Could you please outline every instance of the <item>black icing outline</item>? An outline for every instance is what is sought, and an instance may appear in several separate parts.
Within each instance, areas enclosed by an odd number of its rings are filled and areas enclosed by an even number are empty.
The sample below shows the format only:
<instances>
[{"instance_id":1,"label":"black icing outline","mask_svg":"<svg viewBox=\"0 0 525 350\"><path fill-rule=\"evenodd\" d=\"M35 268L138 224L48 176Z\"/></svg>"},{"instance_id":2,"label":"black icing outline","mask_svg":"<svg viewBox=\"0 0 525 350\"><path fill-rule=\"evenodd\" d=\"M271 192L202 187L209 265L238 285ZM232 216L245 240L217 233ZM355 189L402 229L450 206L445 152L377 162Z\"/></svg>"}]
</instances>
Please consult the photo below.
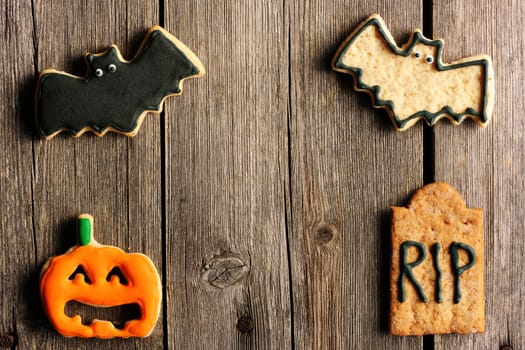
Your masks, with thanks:
<instances>
[{"instance_id":1,"label":"black icing outline","mask_svg":"<svg viewBox=\"0 0 525 350\"><path fill-rule=\"evenodd\" d=\"M391 34L379 15L372 15L355 30L343 43L338 50L332 63L333 69L340 72L353 75L355 79L354 82L356 89L368 91L372 97L374 107L387 109L397 129L404 130L407 126L411 126L414 119L420 119L425 118L426 123L432 126L440 119L444 116L448 115L458 124L468 117L477 117L481 122L481 126L485 126L490 120L491 116L491 112L487 111L489 100L489 92L493 92L488 83L489 77L493 75L491 61L489 57L485 58L476 58L469 61L465 60L459 63L443 64L441 59L443 44L443 40L431 40L423 36L420 30L416 29L409 40L405 45L406 49L399 48L393 40ZM484 69L483 108L480 113L472 108L468 108L462 113L456 113L448 106L443 107L442 109L434 113L425 110L419 111L404 119L400 119L394 111L394 103L390 100L383 100L379 98L380 86L369 86L361 81L362 72L361 68L348 66L343 63L343 57L354 41L359 35L371 25L375 25L393 52L398 55L405 57L410 57L413 49L419 42L429 46L433 46L437 48L436 56L434 62L438 71L443 71L476 65L482 65Z\"/></svg>"}]
</instances>

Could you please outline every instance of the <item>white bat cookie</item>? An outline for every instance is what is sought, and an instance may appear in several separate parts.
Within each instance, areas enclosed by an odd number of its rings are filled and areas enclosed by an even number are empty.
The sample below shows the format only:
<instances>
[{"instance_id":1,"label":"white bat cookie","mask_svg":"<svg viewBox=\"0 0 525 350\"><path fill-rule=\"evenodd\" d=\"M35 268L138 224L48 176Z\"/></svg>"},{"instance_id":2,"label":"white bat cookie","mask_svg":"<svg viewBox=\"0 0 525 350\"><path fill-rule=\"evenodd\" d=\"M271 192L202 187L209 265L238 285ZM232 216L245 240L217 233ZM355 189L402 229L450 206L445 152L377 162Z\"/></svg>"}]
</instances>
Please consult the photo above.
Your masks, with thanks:
<instances>
[{"instance_id":1,"label":"white bat cookie","mask_svg":"<svg viewBox=\"0 0 525 350\"><path fill-rule=\"evenodd\" d=\"M405 45L398 47L380 15L374 14L364 21L350 34L337 51L332 64L334 70L354 76L354 88L359 91L365 91L372 96L374 108L386 108L397 130L405 130L422 118L430 125L434 125L440 118L446 118L455 124L459 124L466 118L472 118L481 126L485 127L490 120L493 108L494 86L493 70L490 56L482 55L465 58L446 65L441 59L443 40L431 40L424 37L419 29L415 30L410 39Z\"/></svg>"}]
</instances>

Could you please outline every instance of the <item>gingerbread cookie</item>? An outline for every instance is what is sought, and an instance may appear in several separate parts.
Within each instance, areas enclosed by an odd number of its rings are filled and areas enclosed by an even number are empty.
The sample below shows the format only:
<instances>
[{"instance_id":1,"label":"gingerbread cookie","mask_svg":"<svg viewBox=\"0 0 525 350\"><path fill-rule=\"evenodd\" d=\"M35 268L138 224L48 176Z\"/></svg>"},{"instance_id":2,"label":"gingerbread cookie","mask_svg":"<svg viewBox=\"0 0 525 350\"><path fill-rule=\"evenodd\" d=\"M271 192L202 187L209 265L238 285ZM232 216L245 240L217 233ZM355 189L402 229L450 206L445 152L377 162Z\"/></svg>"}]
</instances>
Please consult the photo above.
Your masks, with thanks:
<instances>
[{"instance_id":1,"label":"gingerbread cookie","mask_svg":"<svg viewBox=\"0 0 525 350\"><path fill-rule=\"evenodd\" d=\"M405 130L421 119L432 125L442 118L447 118L454 124L459 124L466 118L472 118L481 126L485 127L490 120L493 108L494 86L493 71L490 57L483 55L466 58L447 64L443 63L441 58L443 46L443 40L431 40L424 37L419 29L415 30L410 39L404 46L398 47L380 15L374 14L356 28L338 49L332 64L333 70L353 75L355 90L367 92L372 98L374 107L386 109L397 130Z\"/></svg>"},{"instance_id":2,"label":"gingerbread cookie","mask_svg":"<svg viewBox=\"0 0 525 350\"><path fill-rule=\"evenodd\" d=\"M482 210L467 208L460 194L448 184L439 182L424 186L414 194L408 207L392 207L393 216L391 229L392 239L392 255L390 283L391 298L390 305L390 332L395 335L412 335L458 333L483 333L485 327L483 265L484 258Z\"/></svg>"},{"instance_id":3,"label":"gingerbread cookie","mask_svg":"<svg viewBox=\"0 0 525 350\"><path fill-rule=\"evenodd\" d=\"M61 334L68 337L81 337L85 338L142 337L148 336L153 330L160 312L161 298L161 282L155 266L147 256L139 253L126 253L117 247L100 245L92 238L93 217L87 214L83 214L78 217L79 244L64 254L49 259L42 268L40 283L40 293L45 311L54 328ZM127 321L122 328L116 328L111 321L94 320L89 324L83 324L80 315L70 317L65 314L65 306L70 300L98 307L108 307L135 304L140 308L141 318Z\"/></svg>"},{"instance_id":4,"label":"gingerbread cookie","mask_svg":"<svg viewBox=\"0 0 525 350\"><path fill-rule=\"evenodd\" d=\"M63 72L50 69L43 71L39 76L36 92L36 119L38 131L44 138L49 139L62 131L67 130L77 137L89 130L100 137L110 131L117 132L131 137L136 134L147 112L161 113L165 97L182 94L182 84L185 79L204 75L205 69L196 55L175 37L159 26L154 26L148 32L135 57L130 61L124 60L115 44L103 53L85 55L88 71L85 77L79 77Z\"/></svg>"}]
</instances>

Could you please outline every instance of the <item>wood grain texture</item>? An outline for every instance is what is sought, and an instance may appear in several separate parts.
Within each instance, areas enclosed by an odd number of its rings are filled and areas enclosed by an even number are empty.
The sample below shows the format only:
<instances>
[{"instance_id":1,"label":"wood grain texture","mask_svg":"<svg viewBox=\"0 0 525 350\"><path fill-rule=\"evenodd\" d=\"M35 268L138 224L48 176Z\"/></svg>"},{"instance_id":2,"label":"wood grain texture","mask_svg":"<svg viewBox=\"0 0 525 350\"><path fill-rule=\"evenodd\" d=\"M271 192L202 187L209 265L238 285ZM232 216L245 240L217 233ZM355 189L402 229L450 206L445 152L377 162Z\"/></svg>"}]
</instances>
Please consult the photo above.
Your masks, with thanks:
<instances>
[{"instance_id":1,"label":"wood grain texture","mask_svg":"<svg viewBox=\"0 0 525 350\"><path fill-rule=\"evenodd\" d=\"M0 243L1 247L0 258L0 345L9 348L14 346L21 331L19 326L32 312L31 307L24 302L27 296L23 291L30 283L35 263L31 192L32 164L32 140L27 131L27 125L32 115L31 109L26 106L31 105L33 85L31 83L34 72L32 43L33 31L31 17L31 1L18 1L4 1L4 6L0 7L0 30L2 34L0 41L0 68L2 79L0 86L0 163L2 167L0 171Z\"/></svg>"},{"instance_id":2,"label":"wood grain texture","mask_svg":"<svg viewBox=\"0 0 525 350\"><path fill-rule=\"evenodd\" d=\"M166 108L166 214L167 244L166 269L167 277L168 343L180 349L290 349L292 345L291 334L291 312L286 237L286 216L287 140L288 66L287 57L288 36L284 26L283 2L279 0L236 1L189 1L166 1L164 25L200 57L208 73L203 78L185 82L185 93L179 99L168 101Z\"/></svg>"},{"instance_id":3,"label":"wood grain texture","mask_svg":"<svg viewBox=\"0 0 525 350\"><path fill-rule=\"evenodd\" d=\"M160 153L161 143L159 117L148 115L136 137L132 140L118 134L109 134L100 139L89 133L75 140L65 132L50 141L34 140L34 213L36 242L35 251L38 265L33 274L32 289L33 299L38 300L38 271L47 258L64 252L76 243L75 219L78 214L84 212L91 213L95 217L94 234L99 243L117 246L128 252L141 252L151 257L161 274L162 260L161 183ZM159 13L156 1L142 7L142 1L100 1L96 2L70 1L54 1L50 2L35 2L34 20L36 25L38 70L53 68L84 76L86 71L83 55L86 51L99 52L105 50L113 43L117 44L126 58L132 57L150 26L157 23ZM27 331L20 341L21 348L69 349L73 346L79 349L152 348L163 348L162 318L152 334L148 339L111 340L107 341L98 340L66 339L55 332L46 320L41 307L36 307L35 317L40 323L38 327Z\"/></svg>"},{"instance_id":4,"label":"wood grain texture","mask_svg":"<svg viewBox=\"0 0 525 350\"><path fill-rule=\"evenodd\" d=\"M359 23L373 13L381 13L398 43L404 43L413 29L422 25L421 2L362 1L358 3L349 1L290 1L291 69L291 107L290 126L291 148L291 209L292 225L290 242L294 312L294 337L297 349L417 349L422 347L422 337L393 337L387 334L388 306L388 282L390 219L390 205L403 205L412 192L423 184L423 131L421 123L402 133L396 132L385 111L373 110L369 95L353 91L352 79L331 70L331 60L337 48Z\"/></svg>"},{"instance_id":5,"label":"wood grain texture","mask_svg":"<svg viewBox=\"0 0 525 350\"><path fill-rule=\"evenodd\" d=\"M374 110L368 95L353 91L352 78L332 71L329 64L339 44L368 14L381 13L399 45L405 42L414 28L422 26L422 1L264 0L239 1L165 0L54 1L0 0L0 57L3 82L0 86L0 193L1 226L0 239L0 347L30 349L423 349L422 337L394 337L387 334L390 206L405 206L412 193L423 184L423 129L421 123L402 133L395 131L385 111ZM525 58L521 18L525 18L525 5L516 0L433 0L433 36L445 39L444 61L485 52L493 57L496 81L496 101L493 122L484 130L469 120L456 128L441 120L435 127L435 180L447 181L459 190L469 206L484 209L487 332L481 335L435 336L435 349L494 349L507 344L516 349L525 347L525 271L525 244L521 236L525 228L524 133L518 123L525 106L521 98ZM185 81L183 95L169 98L163 115L148 115L135 139L109 133L102 140L88 133L76 140L64 133L47 142L39 139L33 124L33 94L37 71L51 67L84 76L83 52L99 52L116 43L127 59L133 56L149 26L159 23L163 25L199 56L207 70L205 77ZM47 258L64 252L76 243L75 217L83 211L95 216L95 233L97 241L149 255L165 280L163 315L150 338L105 341L63 338L54 331L44 315L38 292L39 271Z\"/></svg>"},{"instance_id":6,"label":"wood grain texture","mask_svg":"<svg viewBox=\"0 0 525 350\"><path fill-rule=\"evenodd\" d=\"M436 349L495 349L508 344L515 349L525 348L525 305L523 301L525 294L524 278L525 246L522 236L524 229L523 216L525 205L523 170L525 166L523 151L525 144L523 129L519 124L524 108L522 87L525 76L523 67L525 56L523 48L524 36L521 22L525 15L525 3L518 1L508 1L498 2L486 0L482 1L434 1L434 36L445 39L444 59L448 61L475 54L486 53L492 57L495 71L496 92L493 120L486 129L480 129L470 121L456 128L441 122L435 129L435 167L436 179L449 182L461 192L470 207L482 207L484 212L486 320L487 325L485 334L466 336L450 336L436 337Z\"/></svg>"}]
</instances>

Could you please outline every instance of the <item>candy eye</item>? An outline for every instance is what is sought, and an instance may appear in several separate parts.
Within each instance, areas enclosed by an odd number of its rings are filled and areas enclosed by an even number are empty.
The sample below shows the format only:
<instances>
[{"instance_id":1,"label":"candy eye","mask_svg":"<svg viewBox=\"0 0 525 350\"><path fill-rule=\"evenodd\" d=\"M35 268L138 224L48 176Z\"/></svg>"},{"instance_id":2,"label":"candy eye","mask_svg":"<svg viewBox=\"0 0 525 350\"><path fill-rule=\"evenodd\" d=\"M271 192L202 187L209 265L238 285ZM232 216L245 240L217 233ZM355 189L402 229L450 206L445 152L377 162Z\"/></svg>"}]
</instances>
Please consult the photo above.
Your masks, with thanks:
<instances>
[{"instance_id":1,"label":"candy eye","mask_svg":"<svg viewBox=\"0 0 525 350\"><path fill-rule=\"evenodd\" d=\"M431 55L427 55L425 59L426 63L430 64L433 63L434 60L432 56Z\"/></svg>"},{"instance_id":2,"label":"candy eye","mask_svg":"<svg viewBox=\"0 0 525 350\"><path fill-rule=\"evenodd\" d=\"M103 75L103 70L99 68L98 67L95 71L95 75L98 77L104 76Z\"/></svg>"},{"instance_id":3,"label":"candy eye","mask_svg":"<svg viewBox=\"0 0 525 350\"><path fill-rule=\"evenodd\" d=\"M416 51L414 54L414 57L417 59L421 58L421 52Z\"/></svg>"},{"instance_id":4,"label":"candy eye","mask_svg":"<svg viewBox=\"0 0 525 350\"><path fill-rule=\"evenodd\" d=\"M116 65L114 64L109 64L108 67L108 71L112 73L116 71L117 69Z\"/></svg>"}]
</instances>

